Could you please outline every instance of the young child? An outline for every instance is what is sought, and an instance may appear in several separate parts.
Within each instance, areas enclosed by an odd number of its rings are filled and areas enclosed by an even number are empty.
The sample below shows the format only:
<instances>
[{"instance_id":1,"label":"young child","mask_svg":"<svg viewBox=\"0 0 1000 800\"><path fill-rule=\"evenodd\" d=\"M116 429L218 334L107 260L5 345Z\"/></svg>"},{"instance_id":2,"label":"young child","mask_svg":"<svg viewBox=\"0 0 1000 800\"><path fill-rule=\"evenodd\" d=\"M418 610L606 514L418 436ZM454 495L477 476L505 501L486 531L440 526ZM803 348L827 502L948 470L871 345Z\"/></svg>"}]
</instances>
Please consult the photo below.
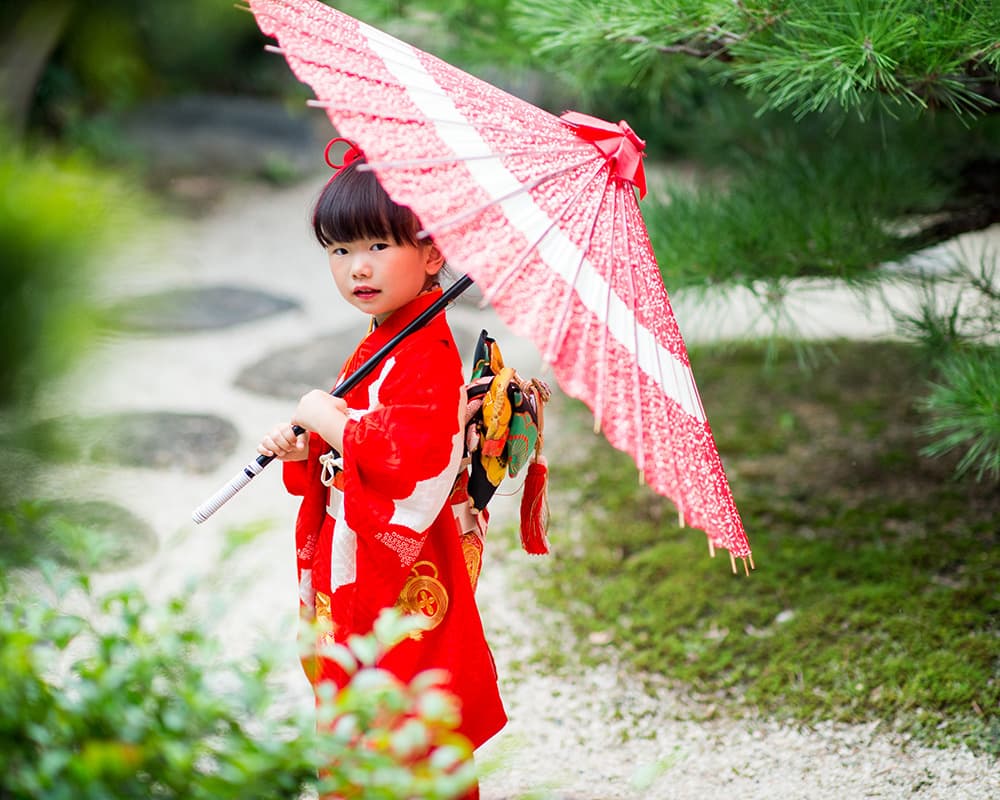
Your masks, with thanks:
<instances>
[{"instance_id":1,"label":"young child","mask_svg":"<svg viewBox=\"0 0 1000 800\"><path fill-rule=\"evenodd\" d=\"M464 395L462 362L443 313L403 340L367 378L340 399L318 389L303 395L289 423L279 426L261 440L257 451L283 460L286 489L303 498L296 525L300 607L305 618L320 621L321 641L344 642L350 635L368 633L381 610L393 606L424 616L425 630L394 647L379 664L405 682L428 668L445 669L450 675L449 689L461 701L461 732L477 747L501 729L506 721L497 686L497 677L473 594L481 561L482 533L468 515L461 487L453 493L463 457ZM356 169L363 157L353 148L317 200L313 219L315 235L327 251L331 275L343 298L372 319L370 331L343 367L342 380L440 296L438 277L445 260L433 242L416 238L421 225L412 211L391 201L372 172ZM334 662L318 656L307 669L315 687L328 680L342 688L347 677ZM308 432L296 438L291 426L299 425Z\"/></svg>"}]
</instances>

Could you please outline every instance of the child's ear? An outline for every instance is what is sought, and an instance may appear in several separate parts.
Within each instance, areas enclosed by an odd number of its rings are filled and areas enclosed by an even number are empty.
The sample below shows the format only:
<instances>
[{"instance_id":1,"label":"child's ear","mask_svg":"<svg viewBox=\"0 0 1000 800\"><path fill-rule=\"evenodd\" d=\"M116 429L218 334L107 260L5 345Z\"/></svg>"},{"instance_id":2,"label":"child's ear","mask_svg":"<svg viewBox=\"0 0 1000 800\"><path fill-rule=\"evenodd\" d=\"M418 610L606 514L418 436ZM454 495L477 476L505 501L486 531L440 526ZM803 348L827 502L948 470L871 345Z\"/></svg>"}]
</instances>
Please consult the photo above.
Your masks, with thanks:
<instances>
[{"instance_id":1,"label":"child's ear","mask_svg":"<svg viewBox=\"0 0 1000 800\"><path fill-rule=\"evenodd\" d=\"M436 275L443 267L445 262L445 258L435 244L431 243L427 247L425 265L425 270L428 275Z\"/></svg>"}]
</instances>

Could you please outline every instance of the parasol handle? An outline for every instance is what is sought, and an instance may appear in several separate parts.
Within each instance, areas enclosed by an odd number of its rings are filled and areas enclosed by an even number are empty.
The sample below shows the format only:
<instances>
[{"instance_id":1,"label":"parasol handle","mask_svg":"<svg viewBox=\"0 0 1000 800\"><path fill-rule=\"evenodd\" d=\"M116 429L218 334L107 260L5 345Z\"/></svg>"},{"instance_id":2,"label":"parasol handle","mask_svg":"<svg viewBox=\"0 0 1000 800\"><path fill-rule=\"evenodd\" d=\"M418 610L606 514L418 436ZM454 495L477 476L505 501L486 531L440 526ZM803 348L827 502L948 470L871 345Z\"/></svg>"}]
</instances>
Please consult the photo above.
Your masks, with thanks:
<instances>
[{"instance_id":1,"label":"parasol handle","mask_svg":"<svg viewBox=\"0 0 1000 800\"><path fill-rule=\"evenodd\" d=\"M428 323L452 301L472 285L473 281L467 276L462 276L443 292L442 296L409 323L395 336L361 365L329 393L340 398L373 371L396 346L405 338ZM227 483L192 512L192 520L199 524L205 521L256 477L276 456L259 455L256 459L250 462ZM296 436L304 433L305 429L297 425L292 428Z\"/></svg>"}]
</instances>

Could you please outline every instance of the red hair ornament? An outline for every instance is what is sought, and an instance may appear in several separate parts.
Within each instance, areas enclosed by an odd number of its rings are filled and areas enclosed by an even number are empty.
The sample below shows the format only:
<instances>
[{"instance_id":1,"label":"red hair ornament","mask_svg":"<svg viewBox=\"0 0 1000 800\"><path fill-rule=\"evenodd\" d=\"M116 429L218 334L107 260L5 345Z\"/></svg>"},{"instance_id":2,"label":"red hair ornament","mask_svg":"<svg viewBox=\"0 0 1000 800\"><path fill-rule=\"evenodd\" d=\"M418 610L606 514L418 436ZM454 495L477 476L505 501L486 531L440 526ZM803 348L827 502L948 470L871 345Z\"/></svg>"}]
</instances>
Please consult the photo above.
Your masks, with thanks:
<instances>
[{"instance_id":1,"label":"red hair ornament","mask_svg":"<svg viewBox=\"0 0 1000 800\"><path fill-rule=\"evenodd\" d=\"M324 152L324 158L327 164L334 170L334 174L330 180L334 179L353 162L360 159L364 159L364 154L357 144L347 138L337 137L330 140L326 146ZM347 145L346 149L339 164L334 161L331 156L331 150L337 143L343 143Z\"/></svg>"}]
</instances>

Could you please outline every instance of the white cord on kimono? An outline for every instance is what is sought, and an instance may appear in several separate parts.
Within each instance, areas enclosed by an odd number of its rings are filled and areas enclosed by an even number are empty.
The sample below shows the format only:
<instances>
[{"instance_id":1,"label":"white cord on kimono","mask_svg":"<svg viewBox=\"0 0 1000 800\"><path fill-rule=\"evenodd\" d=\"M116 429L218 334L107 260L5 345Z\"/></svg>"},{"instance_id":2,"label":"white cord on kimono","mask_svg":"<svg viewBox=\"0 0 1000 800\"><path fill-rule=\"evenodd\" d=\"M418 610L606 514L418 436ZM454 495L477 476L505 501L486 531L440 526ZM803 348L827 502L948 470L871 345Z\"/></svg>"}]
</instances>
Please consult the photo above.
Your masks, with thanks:
<instances>
[{"instance_id":1,"label":"white cord on kimono","mask_svg":"<svg viewBox=\"0 0 1000 800\"><path fill-rule=\"evenodd\" d=\"M343 470L344 460L336 450L332 450L320 456L318 460L321 466L320 480L323 485L327 487L332 487L337 472Z\"/></svg>"}]
</instances>

